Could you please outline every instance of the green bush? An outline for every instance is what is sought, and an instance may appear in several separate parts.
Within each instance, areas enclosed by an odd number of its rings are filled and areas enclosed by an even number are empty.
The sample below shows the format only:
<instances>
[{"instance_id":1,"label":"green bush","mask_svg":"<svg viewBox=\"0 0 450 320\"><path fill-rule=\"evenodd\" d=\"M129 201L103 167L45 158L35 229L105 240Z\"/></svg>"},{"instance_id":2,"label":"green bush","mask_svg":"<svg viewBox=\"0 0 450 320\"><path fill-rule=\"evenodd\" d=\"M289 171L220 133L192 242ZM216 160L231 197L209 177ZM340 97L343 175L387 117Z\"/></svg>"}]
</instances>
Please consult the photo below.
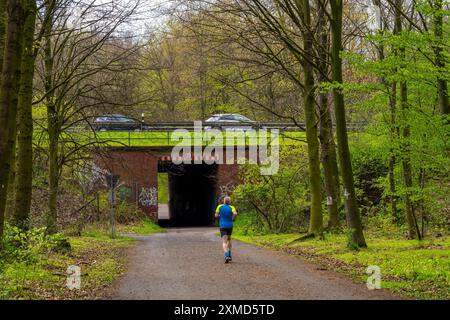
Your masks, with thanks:
<instances>
[{"instance_id":1,"label":"green bush","mask_svg":"<svg viewBox=\"0 0 450 320\"><path fill-rule=\"evenodd\" d=\"M239 213L246 217L245 232L265 233L270 232L275 233L297 231L302 228L306 229L309 218L309 201L307 167L304 147L296 149L284 150L280 153L280 167L279 171L276 175L264 176L260 174L260 168L255 165L248 165L243 168L242 177L243 183L234 190L233 197L239 209Z\"/></svg>"},{"instance_id":2,"label":"green bush","mask_svg":"<svg viewBox=\"0 0 450 320\"><path fill-rule=\"evenodd\" d=\"M71 250L70 244L64 236L60 234L48 235L46 233L46 228L35 228L25 231L17 227L6 224L3 242L2 260L9 261L16 261L28 263L33 263L37 261L41 253L52 251L65 253Z\"/></svg>"},{"instance_id":3,"label":"green bush","mask_svg":"<svg viewBox=\"0 0 450 320\"><path fill-rule=\"evenodd\" d=\"M383 186L379 183L379 179L384 177L387 175L388 169L383 154L373 146L361 144L353 147L352 154L352 163L355 180L355 185L357 189L357 198L358 202L363 208L363 214L372 207L381 203L383 196Z\"/></svg>"}]
</instances>

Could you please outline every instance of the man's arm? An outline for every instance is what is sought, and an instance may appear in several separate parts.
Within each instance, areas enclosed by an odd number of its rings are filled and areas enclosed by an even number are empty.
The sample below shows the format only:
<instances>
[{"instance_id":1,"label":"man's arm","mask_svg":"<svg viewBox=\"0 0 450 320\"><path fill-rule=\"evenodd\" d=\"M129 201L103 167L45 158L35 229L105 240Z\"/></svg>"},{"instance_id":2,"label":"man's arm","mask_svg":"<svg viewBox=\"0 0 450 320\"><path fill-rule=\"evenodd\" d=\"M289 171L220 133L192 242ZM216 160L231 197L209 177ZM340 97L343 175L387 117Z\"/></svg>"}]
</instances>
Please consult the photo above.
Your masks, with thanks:
<instances>
[{"instance_id":1,"label":"man's arm","mask_svg":"<svg viewBox=\"0 0 450 320\"><path fill-rule=\"evenodd\" d=\"M237 212L236 208L233 206L231 206L233 216L233 220L235 220L237 216L238 213Z\"/></svg>"},{"instance_id":2,"label":"man's arm","mask_svg":"<svg viewBox=\"0 0 450 320\"><path fill-rule=\"evenodd\" d=\"M215 218L219 218L220 214L220 207L223 205L218 205L215 212Z\"/></svg>"}]
</instances>

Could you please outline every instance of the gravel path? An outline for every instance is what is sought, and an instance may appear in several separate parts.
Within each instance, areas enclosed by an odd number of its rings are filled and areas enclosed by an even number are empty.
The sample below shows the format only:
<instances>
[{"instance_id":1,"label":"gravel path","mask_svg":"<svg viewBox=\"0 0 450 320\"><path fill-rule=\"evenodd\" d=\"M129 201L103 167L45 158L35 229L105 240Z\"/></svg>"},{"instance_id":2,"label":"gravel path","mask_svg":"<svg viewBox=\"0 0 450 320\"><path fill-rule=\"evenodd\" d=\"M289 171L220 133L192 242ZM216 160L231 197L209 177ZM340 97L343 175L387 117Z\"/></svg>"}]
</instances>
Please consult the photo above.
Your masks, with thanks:
<instances>
[{"instance_id":1,"label":"gravel path","mask_svg":"<svg viewBox=\"0 0 450 320\"><path fill-rule=\"evenodd\" d=\"M329 271L319 270L317 266L303 261L297 258L267 249L236 241L233 241L233 263L224 264L220 238L218 237L216 228L184 228L182 229L170 229L167 233L154 235L147 237L139 237L142 241L135 247L129 251L129 263L128 270L115 284L108 294L107 298L114 299L390 299L395 298L383 290L368 290L365 285L353 283L349 278Z\"/></svg>"}]
</instances>

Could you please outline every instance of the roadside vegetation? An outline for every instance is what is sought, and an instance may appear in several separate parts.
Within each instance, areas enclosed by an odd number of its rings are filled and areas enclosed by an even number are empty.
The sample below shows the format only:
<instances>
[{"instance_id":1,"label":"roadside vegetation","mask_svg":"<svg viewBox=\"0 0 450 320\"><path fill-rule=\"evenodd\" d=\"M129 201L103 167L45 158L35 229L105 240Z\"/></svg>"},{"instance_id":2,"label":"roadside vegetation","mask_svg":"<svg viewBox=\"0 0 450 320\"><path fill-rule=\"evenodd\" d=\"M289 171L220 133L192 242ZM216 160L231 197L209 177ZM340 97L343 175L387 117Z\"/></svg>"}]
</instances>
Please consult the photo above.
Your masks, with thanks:
<instances>
[{"instance_id":1,"label":"roadside vegetation","mask_svg":"<svg viewBox=\"0 0 450 320\"><path fill-rule=\"evenodd\" d=\"M344 247L348 237L344 234L326 234L323 239L308 239L300 242L296 241L299 237L299 233L265 234L253 234L246 232L245 223L238 222L234 237L239 240L261 246L277 250L317 264L319 269L341 272L352 277L357 282L366 283L368 275L366 271L368 266L373 265L379 266L381 271L381 288L390 290L401 297L421 299L439 299L446 300L450 299L450 236L433 237L422 241L412 241L405 238L401 232L381 233L371 230L365 230L368 239L368 247L355 251Z\"/></svg>"},{"instance_id":2,"label":"roadside vegetation","mask_svg":"<svg viewBox=\"0 0 450 320\"><path fill-rule=\"evenodd\" d=\"M106 212L102 217L102 221L84 225L79 234L74 234L74 230L79 230L78 227L64 229L59 233L49 235L45 233L45 228L35 228L25 231L13 226L7 225L5 231L4 249L0 256L0 299L94 299L101 298L110 284L125 271L126 255L125 250L137 243L133 236L143 236L166 231L148 219L141 216L116 225L116 238L112 239L110 225L105 221L108 217ZM81 270L81 288L72 290L67 287L68 266L79 266ZM119 215L125 209L132 210L129 205L123 204L119 208Z\"/></svg>"},{"instance_id":3,"label":"roadside vegetation","mask_svg":"<svg viewBox=\"0 0 450 320\"><path fill-rule=\"evenodd\" d=\"M447 185L449 181L445 169L438 175L439 170L434 171L434 178L414 188L414 198L420 206L418 212L418 225L422 236L421 240L410 238L407 224L404 217L398 215L399 209L394 215L390 203L390 196L387 178L388 170L389 145L383 144L383 137L368 128L366 133L352 136L351 140L357 199L361 212L363 229L367 240L367 247L357 249L346 246L349 234L344 222L343 207L338 207L340 228L330 226L328 214L324 216L325 229L321 237L308 237L309 217L309 201L306 157L300 156L306 152L300 147L282 151L279 175L266 177L259 174L257 167L249 166L242 172L242 184L236 187L233 196L239 210L239 215L233 235L236 239L277 250L318 264L320 268L341 272L352 277L358 282L365 283L369 275L366 272L368 266L375 265L380 267L382 278L381 287L407 298L450 300L450 242ZM441 161L448 161L437 152L435 158L426 160L426 166L439 168ZM398 189L397 199L401 199L405 191L401 189L402 180L396 180ZM413 160L416 166L423 162L425 155L418 154Z\"/></svg>"}]
</instances>

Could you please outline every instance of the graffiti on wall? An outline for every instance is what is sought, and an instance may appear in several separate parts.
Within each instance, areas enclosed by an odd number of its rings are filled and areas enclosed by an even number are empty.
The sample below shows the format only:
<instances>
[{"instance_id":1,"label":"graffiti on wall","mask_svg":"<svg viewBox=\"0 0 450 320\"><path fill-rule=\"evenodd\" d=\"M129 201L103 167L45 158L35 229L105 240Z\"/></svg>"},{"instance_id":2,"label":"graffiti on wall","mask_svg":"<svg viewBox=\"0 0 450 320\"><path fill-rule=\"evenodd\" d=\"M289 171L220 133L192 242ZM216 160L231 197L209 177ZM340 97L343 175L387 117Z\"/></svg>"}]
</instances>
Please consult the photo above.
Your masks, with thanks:
<instances>
[{"instance_id":1,"label":"graffiti on wall","mask_svg":"<svg viewBox=\"0 0 450 320\"><path fill-rule=\"evenodd\" d=\"M142 187L138 197L139 204L145 207L156 206L157 204L157 191L156 187L147 188L143 187Z\"/></svg>"}]
</instances>

